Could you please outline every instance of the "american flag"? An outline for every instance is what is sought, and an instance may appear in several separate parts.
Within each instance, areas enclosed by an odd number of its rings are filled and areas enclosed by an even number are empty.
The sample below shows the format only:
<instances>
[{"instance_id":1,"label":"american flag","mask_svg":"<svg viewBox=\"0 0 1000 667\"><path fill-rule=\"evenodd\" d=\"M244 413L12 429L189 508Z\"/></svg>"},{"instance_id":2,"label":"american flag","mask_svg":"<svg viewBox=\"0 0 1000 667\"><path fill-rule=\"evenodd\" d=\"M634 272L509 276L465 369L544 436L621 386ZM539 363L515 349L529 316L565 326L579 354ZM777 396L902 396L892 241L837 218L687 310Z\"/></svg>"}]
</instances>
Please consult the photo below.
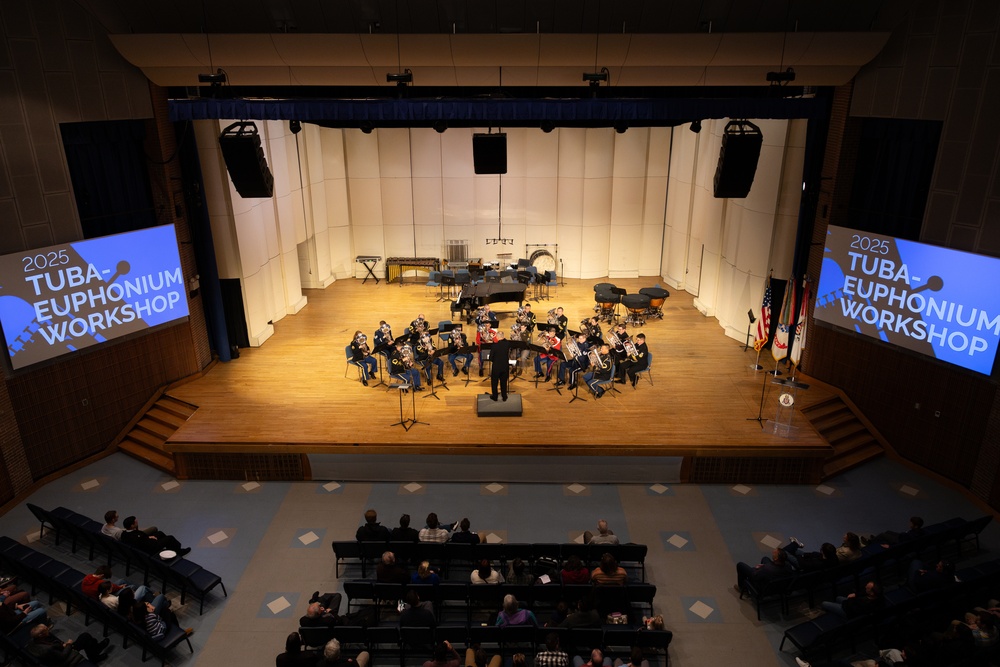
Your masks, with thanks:
<instances>
[{"instance_id":1,"label":"american flag","mask_svg":"<svg viewBox=\"0 0 1000 667\"><path fill-rule=\"evenodd\" d=\"M757 322L757 331L754 343L754 347L756 351L760 351L766 344L769 336L772 294L770 280L772 279L768 276L765 288L761 309L761 315Z\"/></svg>"}]
</instances>

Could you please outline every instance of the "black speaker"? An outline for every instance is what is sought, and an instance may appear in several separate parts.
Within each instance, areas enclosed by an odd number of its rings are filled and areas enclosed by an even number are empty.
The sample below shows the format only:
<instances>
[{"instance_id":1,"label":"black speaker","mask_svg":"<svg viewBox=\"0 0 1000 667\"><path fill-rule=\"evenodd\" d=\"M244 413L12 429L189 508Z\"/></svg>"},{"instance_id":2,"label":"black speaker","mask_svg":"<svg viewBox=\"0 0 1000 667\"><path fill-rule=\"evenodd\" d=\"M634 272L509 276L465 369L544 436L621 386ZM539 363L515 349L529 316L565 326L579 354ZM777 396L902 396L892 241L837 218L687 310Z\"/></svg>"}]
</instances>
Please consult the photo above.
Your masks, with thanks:
<instances>
[{"instance_id":1,"label":"black speaker","mask_svg":"<svg viewBox=\"0 0 1000 667\"><path fill-rule=\"evenodd\" d=\"M730 121L724 131L716 173L714 179L714 198L743 198L747 196L752 186L762 145L763 138L759 127L747 121Z\"/></svg>"},{"instance_id":2,"label":"black speaker","mask_svg":"<svg viewBox=\"0 0 1000 667\"><path fill-rule=\"evenodd\" d=\"M242 198L270 198L273 194L273 177L266 162L257 128L253 122L236 122L225 128L219 136L219 142L226 165L234 186Z\"/></svg>"},{"instance_id":3,"label":"black speaker","mask_svg":"<svg viewBox=\"0 0 1000 667\"><path fill-rule=\"evenodd\" d=\"M507 174L507 133L485 134L476 132L473 137L474 174Z\"/></svg>"}]
</instances>

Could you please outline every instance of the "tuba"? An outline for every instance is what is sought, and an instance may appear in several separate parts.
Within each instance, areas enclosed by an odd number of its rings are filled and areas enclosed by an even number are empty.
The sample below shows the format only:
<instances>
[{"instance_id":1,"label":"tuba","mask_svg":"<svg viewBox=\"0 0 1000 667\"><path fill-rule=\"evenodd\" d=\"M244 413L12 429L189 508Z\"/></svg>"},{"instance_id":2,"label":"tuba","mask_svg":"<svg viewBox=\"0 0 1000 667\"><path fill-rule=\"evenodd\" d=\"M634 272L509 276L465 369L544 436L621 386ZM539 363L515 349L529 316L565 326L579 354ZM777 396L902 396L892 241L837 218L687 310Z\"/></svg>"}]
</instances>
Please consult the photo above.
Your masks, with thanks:
<instances>
[{"instance_id":1,"label":"tuba","mask_svg":"<svg viewBox=\"0 0 1000 667\"><path fill-rule=\"evenodd\" d=\"M362 352L366 357L370 355L370 350L367 344L367 336L363 333L359 333L355 338L356 343Z\"/></svg>"}]
</instances>

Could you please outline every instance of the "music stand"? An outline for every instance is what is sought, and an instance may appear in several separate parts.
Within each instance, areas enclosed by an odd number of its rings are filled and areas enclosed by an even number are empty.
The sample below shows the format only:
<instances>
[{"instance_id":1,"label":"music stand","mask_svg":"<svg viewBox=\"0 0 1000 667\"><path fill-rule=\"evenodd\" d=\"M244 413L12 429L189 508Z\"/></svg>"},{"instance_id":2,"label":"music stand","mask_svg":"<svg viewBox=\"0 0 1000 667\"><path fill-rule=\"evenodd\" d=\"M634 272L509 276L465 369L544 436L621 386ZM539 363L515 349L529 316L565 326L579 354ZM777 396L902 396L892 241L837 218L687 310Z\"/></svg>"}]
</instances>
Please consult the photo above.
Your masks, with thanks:
<instances>
[{"instance_id":1,"label":"music stand","mask_svg":"<svg viewBox=\"0 0 1000 667\"><path fill-rule=\"evenodd\" d=\"M383 361L388 362L388 355L383 351L379 351L377 352L373 351L373 356L377 354L378 355L377 359L377 365L379 373L378 382L372 387L384 386L388 386L383 379ZM382 359L378 359L379 356Z\"/></svg>"},{"instance_id":2,"label":"music stand","mask_svg":"<svg viewBox=\"0 0 1000 667\"><path fill-rule=\"evenodd\" d=\"M399 421L392 424L389 426L394 426L399 425L403 427L405 431L409 431L410 426L409 422L412 420L403 417L402 397L403 391L412 389L412 385L404 383L397 386L396 388L398 392L399 400L399 415L400 413Z\"/></svg>"},{"instance_id":3,"label":"music stand","mask_svg":"<svg viewBox=\"0 0 1000 667\"><path fill-rule=\"evenodd\" d=\"M447 354L447 350L442 348L436 351L428 357L429 363L428 367L432 369L429 380L430 388L430 393L422 397L424 399L432 397L440 401L440 398L437 394L435 389L433 369L433 364L431 360L439 358L445 354ZM447 381L443 378L440 385L445 390L450 391L447 385ZM442 377L445 377L442 370Z\"/></svg>"},{"instance_id":4,"label":"music stand","mask_svg":"<svg viewBox=\"0 0 1000 667\"><path fill-rule=\"evenodd\" d=\"M405 430L409 430L413 425L420 424L429 425L429 423L416 420L415 417L415 392L411 390L410 392L411 396L411 408L413 416L409 420L409 426Z\"/></svg>"},{"instance_id":5,"label":"music stand","mask_svg":"<svg viewBox=\"0 0 1000 667\"><path fill-rule=\"evenodd\" d=\"M516 355L513 361L512 367L513 373L508 383L510 384L517 380L522 378L524 370L521 366L522 358L522 352L529 349L529 344L525 341L512 341L511 349L515 351Z\"/></svg>"},{"instance_id":6,"label":"music stand","mask_svg":"<svg viewBox=\"0 0 1000 667\"><path fill-rule=\"evenodd\" d=\"M572 370L570 374L570 382L573 384L572 389L573 395L569 403L579 400L587 403L587 399L579 397L578 393L579 391L579 386L578 377L582 369L578 368Z\"/></svg>"},{"instance_id":7,"label":"music stand","mask_svg":"<svg viewBox=\"0 0 1000 667\"><path fill-rule=\"evenodd\" d=\"M491 379L492 361L490 355L492 343L485 343L480 346L480 366L484 373L483 379L479 382L485 382ZM490 364L490 372L486 372L485 364Z\"/></svg>"},{"instance_id":8,"label":"music stand","mask_svg":"<svg viewBox=\"0 0 1000 667\"><path fill-rule=\"evenodd\" d=\"M440 292L437 301L450 301L454 292L454 288L456 285L456 280L454 276L445 276L441 275L440 279L442 287L448 287L448 292L446 296L443 292Z\"/></svg>"}]
</instances>

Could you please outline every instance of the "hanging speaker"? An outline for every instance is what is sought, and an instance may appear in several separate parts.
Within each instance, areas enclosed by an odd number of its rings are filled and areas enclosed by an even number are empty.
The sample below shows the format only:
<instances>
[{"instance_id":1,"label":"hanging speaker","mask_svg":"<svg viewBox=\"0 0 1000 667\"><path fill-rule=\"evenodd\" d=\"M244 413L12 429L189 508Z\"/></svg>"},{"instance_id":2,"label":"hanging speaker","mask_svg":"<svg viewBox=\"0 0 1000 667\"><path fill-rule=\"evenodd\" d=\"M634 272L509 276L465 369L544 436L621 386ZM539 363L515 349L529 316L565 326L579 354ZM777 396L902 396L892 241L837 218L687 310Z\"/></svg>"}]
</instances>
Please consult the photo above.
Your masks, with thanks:
<instances>
[{"instance_id":1,"label":"hanging speaker","mask_svg":"<svg viewBox=\"0 0 1000 667\"><path fill-rule=\"evenodd\" d=\"M273 177L269 169L262 149L260 137L256 125L252 122L237 122L226 127L219 136L219 141L226 166L234 186L241 198L270 198L273 193Z\"/></svg>"},{"instance_id":2,"label":"hanging speaker","mask_svg":"<svg viewBox=\"0 0 1000 667\"><path fill-rule=\"evenodd\" d=\"M487 134L483 133L474 133L473 139L474 174L507 174L507 137L506 133Z\"/></svg>"},{"instance_id":3,"label":"hanging speaker","mask_svg":"<svg viewBox=\"0 0 1000 667\"><path fill-rule=\"evenodd\" d=\"M714 182L714 198L743 198L747 196L752 186L762 145L762 134L759 127L748 121L729 121L724 131Z\"/></svg>"}]
</instances>

